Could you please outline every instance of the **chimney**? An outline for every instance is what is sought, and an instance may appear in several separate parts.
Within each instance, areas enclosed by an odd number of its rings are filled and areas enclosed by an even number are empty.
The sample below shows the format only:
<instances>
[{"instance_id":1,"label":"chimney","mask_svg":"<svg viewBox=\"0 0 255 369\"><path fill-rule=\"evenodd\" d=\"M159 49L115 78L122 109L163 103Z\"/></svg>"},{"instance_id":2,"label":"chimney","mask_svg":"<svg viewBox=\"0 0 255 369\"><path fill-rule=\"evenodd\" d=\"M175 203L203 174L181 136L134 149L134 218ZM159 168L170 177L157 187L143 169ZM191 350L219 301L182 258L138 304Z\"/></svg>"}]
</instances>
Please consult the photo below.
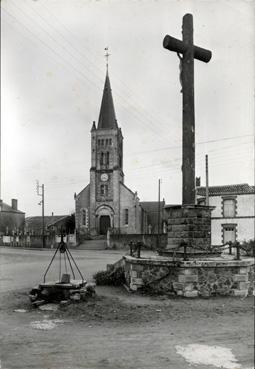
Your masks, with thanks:
<instances>
[{"instance_id":1,"label":"chimney","mask_svg":"<svg viewBox=\"0 0 255 369\"><path fill-rule=\"evenodd\" d=\"M18 200L16 199L12 199L12 209L14 210L18 210L17 204L18 206Z\"/></svg>"}]
</instances>

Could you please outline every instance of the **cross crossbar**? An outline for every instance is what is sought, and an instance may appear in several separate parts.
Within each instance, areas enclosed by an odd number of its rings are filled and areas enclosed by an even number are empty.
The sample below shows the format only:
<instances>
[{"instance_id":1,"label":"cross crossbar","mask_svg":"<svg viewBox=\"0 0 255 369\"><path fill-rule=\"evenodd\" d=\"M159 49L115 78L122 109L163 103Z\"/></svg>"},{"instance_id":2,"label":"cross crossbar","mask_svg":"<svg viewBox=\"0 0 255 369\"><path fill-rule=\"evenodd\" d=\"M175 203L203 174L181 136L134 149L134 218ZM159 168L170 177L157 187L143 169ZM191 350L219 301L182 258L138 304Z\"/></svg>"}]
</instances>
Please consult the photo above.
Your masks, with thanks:
<instances>
[{"instance_id":1,"label":"cross crossbar","mask_svg":"<svg viewBox=\"0 0 255 369\"><path fill-rule=\"evenodd\" d=\"M188 46L183 43L183 41L177 39L171 36L167 35L164 38L163 43L163 47L171 51L172 51L183 54L187 51L188 47ZM212 56L212 52L209 50L193 45L194 54L194 58L201 61L208 63L210 60Z\"/></svg>"}]
</instances>

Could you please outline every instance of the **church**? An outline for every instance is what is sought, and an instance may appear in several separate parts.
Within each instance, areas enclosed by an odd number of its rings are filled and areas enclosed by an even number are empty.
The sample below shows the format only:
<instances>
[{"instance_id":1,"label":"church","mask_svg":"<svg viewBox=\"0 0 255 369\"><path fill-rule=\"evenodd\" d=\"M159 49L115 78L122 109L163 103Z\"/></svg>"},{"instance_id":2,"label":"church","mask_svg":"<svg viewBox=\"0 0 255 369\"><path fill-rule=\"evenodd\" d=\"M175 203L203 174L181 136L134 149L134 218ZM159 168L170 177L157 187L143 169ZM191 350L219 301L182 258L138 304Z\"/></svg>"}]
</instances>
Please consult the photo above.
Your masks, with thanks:
<instances>
[{"instance_id":1,"label":"church","mask_svg":"<svg viewBox=\"0 0 255 369\"><path fill-rule=\"evenodd\" d=\"M123 137L121 129L118 125L115 112L108 70L107 69L98 123L93 122L91 130L91 156L90 183L79 193L75 196L75 210L76 232L79 236L87 235L94 236L107 234L108 228L112 233L131 234L140 234L145 232L147 228L147 214L139 201L137 194L128 188L124 183L123 160Z\"/></svg>"}]
</instances>

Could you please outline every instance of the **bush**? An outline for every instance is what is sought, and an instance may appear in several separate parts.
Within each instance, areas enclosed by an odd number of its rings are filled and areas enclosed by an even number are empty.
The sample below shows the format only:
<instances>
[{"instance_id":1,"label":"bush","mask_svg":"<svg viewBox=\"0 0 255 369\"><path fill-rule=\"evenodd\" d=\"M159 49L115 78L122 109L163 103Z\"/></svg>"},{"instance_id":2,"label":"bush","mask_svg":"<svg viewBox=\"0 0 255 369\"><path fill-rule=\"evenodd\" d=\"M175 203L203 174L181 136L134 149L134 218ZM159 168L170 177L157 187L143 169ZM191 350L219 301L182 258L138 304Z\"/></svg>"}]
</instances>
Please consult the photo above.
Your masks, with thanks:
<instances>
[{"instance_id":1,"label":"bush","mask_svg":"<svg viewBox=\"0 0 255 369\"><path fill-rule=\"evenodd\" d=\"M247 256L254 256L255 244L255 240L252 240L252 239L248 241L244 241L240 243L241 249L245 252Z\"/></svg>"},{"instance_id":2,"label":"bush","mask_svg":"<svg viewBox=\"0 0 255 369\"><path fill-rule=\"evenodd\" d=\"M106 285L119 286L125 283L125 278L124 269L121 267L119 267L112 271L100 271L95 274L94 274L93 278L95 279L97 285Z\"/></svg>"}]
</instances>

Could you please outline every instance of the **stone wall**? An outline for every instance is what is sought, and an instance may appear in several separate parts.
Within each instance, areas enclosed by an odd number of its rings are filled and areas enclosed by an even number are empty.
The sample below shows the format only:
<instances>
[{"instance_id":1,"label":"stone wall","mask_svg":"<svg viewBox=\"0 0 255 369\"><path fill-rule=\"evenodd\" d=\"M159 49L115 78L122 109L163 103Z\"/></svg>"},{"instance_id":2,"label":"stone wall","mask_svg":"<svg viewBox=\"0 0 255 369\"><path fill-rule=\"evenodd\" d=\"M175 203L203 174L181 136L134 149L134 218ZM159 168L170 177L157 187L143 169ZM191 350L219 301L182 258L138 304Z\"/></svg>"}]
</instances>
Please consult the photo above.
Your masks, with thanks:
<instances>
[{"instance_id":1,"label":"stone wall","mask_svg":"<svg viewBox=\"0 0 255 369\"><path fill-rule=\"evenodd\" d=\"M213 260L201 261L203 260L175 262L166 258L160 257L141 259L135 258L128 256L124 256L125 266L125 277L129 288L133 291L143 288L153 291L176 295L186 297L207 297L219 295L224 296L230 295L235 296L246 296L254 291L254 259L238 260L227 260L221 259L217 261Z\"/></svg>"},{"instance_id":2,"label":"stone wall","mask_svg":"<svg viewBox=\"0 0 255 369\"><path fill-rule=\"evenodd\" d=\"M163 249L166 247L167 241L167 234L160 234L159 237L159 246L158 243L158 235L154 234L111 234L110 237L110 248L115 248L119 249L126 248L130 247L128 246L131 241L135 243L138 242L143 242L146 248L150 250L156 250L158 247Z\"/></svg>"}]
</instances>

